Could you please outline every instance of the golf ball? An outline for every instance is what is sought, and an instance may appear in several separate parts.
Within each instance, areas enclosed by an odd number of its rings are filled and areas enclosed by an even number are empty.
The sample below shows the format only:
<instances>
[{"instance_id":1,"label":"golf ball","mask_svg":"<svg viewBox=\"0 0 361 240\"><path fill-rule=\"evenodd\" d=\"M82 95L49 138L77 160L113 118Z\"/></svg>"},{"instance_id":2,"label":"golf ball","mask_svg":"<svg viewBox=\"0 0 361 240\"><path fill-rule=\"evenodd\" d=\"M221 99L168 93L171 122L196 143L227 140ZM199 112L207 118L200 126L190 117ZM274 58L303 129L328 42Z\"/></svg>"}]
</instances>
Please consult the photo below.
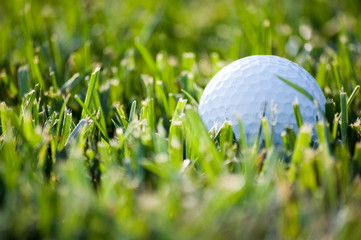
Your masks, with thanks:
<instances>
[{"instance_id":1,"label":"golf ball","mask_svg":"<svg viewBox=\"0 0 361 240\"><path fill-rule=\"evenodd\" d=\"M233 127L233 130L237 138L239 135L238 122L241 120L248 142L252 142L257 138L260 127L262 117L265 116L273 130L274 141L277 145L282 142L281 133L286 126L292 126L297 133L297 124L293 108L293 103L298 102L303 122L314 125L319 114L314 103L298 91L278 78L281 77L299 86L307 91L317 101L321 111L324 111L324 106L326 102L325 96L315 80L304 68L293 62L281 57L269 55L254 55L237 60L222 69L214 76L206 87L201 97L199 105L199 113L208 130L214 127L218 130L225 121L230 121Z\"/></svg>"}]
</instances>

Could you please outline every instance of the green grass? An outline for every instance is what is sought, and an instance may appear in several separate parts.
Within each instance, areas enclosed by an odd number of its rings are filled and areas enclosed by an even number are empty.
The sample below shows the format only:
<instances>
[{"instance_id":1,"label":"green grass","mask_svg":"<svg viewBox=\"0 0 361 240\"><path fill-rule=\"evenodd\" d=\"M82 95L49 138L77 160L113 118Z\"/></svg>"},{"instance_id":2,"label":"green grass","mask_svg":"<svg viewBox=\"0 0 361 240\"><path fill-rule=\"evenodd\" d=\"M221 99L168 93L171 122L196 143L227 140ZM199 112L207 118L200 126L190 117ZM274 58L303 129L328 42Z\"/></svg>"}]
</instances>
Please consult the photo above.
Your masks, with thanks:
<instances>
[{"instance_id":1,"label":"green grass","mask_svg":"<svg viewBox=\"0 0 361 240\"><path fill-rule=\"evenodd\" d=\"M356 0L335 1L327 0L280 1L270 0L245 1L227 0L169 1L65 0L59 1L23 0L2 0L0 4L0 239L280 239L361 239L361 135L359 86L361 77L361 3ZM301 129L297 134L289 127L282 137L285 144L282 150L272 144L272 127L265 118L260 124L265 137L265 144L247 145L243 127L239 124L240 139L233 139L231 126L226 122L219 132L207 131L197 112L197 105L205 85L220 68L232 61L252 54L272 54L285 57L300 64L315 77L327 97L326 112L315 128L319 142L311 142L313 132L303 121L298 104L294 104L295 117Z\"/></svg>"}]
</instances>

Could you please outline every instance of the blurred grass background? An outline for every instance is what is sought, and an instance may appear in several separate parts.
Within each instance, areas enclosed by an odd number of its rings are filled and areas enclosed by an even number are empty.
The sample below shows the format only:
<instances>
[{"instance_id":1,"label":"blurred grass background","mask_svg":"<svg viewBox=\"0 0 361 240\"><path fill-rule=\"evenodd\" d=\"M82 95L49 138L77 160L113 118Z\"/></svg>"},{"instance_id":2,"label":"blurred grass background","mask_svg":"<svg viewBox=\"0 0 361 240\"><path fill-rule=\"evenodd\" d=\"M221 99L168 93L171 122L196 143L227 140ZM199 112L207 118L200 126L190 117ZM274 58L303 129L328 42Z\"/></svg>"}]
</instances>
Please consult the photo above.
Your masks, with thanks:
<instances>
[{"instance_id":1,"label":"blurred grass background","mask_svg":"<svg viewBox=\"0 0 361 240\"><path fill-rule=\"evenodd\" d=\"M280 1L270 0L245 1L225 0L124 1L108 0L2 0L0 7L0 239L230 239L361 239L361 190L360 99L358 95L361 73L361 2L356 0L335 1L327 0ZM230 127L226 125L218 136L207 133L196 112L196 105L204 86L219 69L230 61L253 54L272 54L285 57L300 64L315 77L329 100L326 113L327 121L316 126L320 144L310 147L310 130L305 126L297 136L287 129L290 146L280 151L271 145L259 152L241 141L234 143Z\"/></svg>"}]
</instances>

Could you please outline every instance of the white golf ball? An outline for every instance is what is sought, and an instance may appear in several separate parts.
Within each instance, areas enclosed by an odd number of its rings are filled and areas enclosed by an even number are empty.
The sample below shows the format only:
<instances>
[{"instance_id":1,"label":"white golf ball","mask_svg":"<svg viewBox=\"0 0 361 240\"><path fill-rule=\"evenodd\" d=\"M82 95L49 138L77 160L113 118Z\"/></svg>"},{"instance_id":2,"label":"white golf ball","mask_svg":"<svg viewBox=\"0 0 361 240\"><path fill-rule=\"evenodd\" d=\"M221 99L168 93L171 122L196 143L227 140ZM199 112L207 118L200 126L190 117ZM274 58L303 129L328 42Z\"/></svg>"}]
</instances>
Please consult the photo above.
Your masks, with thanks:
<instances>
[{"instance_id":1,"label":"white golf ball","mask_svg":"<svg viewBox=\"0 0 361 240\"><path fill-rule=\"evenodd\" d=\"M325 96L315 80L306 70L297 64L281 57L269 55L256 55L243 58L233 62L219 71L211 80L205 89L201 97L199 107L199 113L209 131L213 127L220 128L225 121L231 121L235 135L239 137L238 122L242 122L247 137L247 141L251 142L255 140L259 132L262 115L264 115L273 127L274 141L277 145L282 142L281 133L286 126L292 126L296 133L298 130L293 108L295 101L299 103L300 112L304 123L315 125L318 114L314 103L292 87L280 80L278 76L292 82L306 90L319 104L321 111L324 111L324 106L326 102Z\"/></svg>"}]
</instances>

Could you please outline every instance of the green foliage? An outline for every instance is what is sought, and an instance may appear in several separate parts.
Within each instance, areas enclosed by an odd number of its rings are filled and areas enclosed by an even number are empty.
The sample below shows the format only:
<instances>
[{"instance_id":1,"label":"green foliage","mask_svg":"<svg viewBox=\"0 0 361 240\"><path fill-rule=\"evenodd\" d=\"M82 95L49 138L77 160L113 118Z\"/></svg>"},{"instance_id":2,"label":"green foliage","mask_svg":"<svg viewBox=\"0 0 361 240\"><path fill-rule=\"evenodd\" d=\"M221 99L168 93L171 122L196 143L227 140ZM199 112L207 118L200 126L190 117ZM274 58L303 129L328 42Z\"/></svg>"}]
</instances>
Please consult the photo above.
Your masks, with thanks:
<instances>
[{"instance_id":1,"label":"green foliage","mask_svg":"<svg viewBox=\"0 0 361 240\"><path fill-rule=\"evenodd\" d=\"M356 0L334 1L330 0L310 1L242 0L155 1L81 0L44 1L38 0L5 0L0 2L0 239L264 239L361 239L361 134L359 89L361 74L361 2ZM314 130L304 124L298 103L293 104L299 131L287 127L282 135L284 146L273 145L273 126L265 117L260 122L260 136L254 145L247 142L242 123L238 122L240 138L235 140L229 121L220 128L207 131L197 112L198 101L207 82L226 63L251 54L273 54L285 57L300 64L315 77L327 97L326 112ZM279 79L294 88L286 79Z\"/></svg>"}]
</instances>

